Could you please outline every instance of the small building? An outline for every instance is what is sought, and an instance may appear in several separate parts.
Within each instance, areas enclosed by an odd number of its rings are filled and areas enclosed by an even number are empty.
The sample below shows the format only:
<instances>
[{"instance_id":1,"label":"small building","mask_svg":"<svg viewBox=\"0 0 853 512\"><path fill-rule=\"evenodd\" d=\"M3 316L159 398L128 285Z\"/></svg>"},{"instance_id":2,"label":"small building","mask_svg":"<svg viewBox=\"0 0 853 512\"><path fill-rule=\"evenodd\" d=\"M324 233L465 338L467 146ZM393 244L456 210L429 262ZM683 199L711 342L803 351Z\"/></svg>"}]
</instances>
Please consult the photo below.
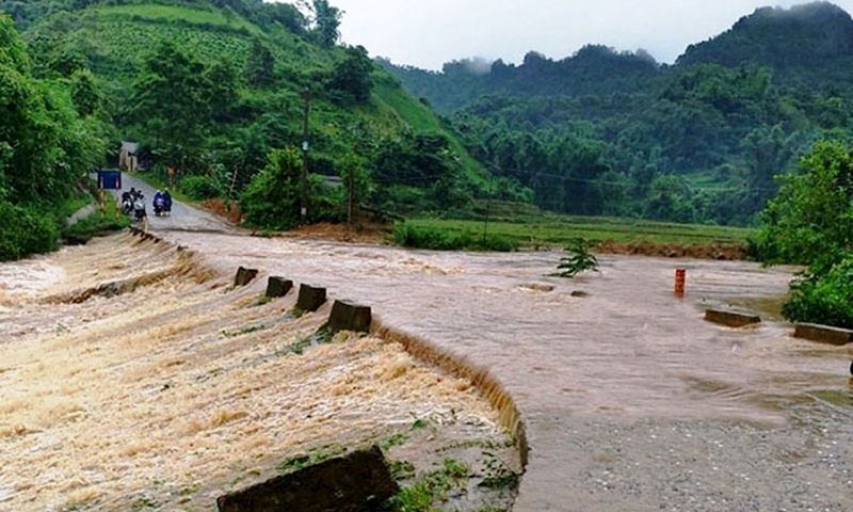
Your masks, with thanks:
<instances>
[{"instance_id":1,"label":"small building","mask_svg":"<svg viewBox=\"0 0 853 512\"><path fill-rule=\"evenodd\" d=\"M139 143L122 141L119 156L119 168L127 172L134 172L138 170L139 160L138 161Z\"/></svg>"}]
</instances>

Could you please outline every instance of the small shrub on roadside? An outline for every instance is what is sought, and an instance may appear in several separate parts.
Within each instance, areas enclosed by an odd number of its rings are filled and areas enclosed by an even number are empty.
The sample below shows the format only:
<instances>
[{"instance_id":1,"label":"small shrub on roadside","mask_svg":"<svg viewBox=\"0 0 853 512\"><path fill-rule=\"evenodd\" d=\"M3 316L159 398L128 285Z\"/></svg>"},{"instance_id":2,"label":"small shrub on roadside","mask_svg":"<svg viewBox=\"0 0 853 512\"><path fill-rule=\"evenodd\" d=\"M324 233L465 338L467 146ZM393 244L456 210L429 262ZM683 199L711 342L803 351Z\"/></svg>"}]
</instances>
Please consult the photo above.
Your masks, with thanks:
<instances>
[{"instance_id":1,"label":"small shrub on roadside","mask_svg":"<svg viewBox=\"0 0 853 512\"><path fill-rule=\"evenodd\" d=\"M415 226L403 222L395 224L394 233L394 242L405 247L438 250L471 250L505 252L510 252L518 249L518 243L511 239L495 235L477 236L470 231L458 232L425 226Z\"/></svg>"},{"instance_id":2,"label":"small shrub on roadside","mask_svg":"<svg viewBox=\"0 0 853 512\"><path fill-rule=\"evenodd\" d=\"M219 186L213 178L208 176L185 176L180 183L180 189L187 197L198 201L216 198L222 196L223 192Z\"/></svg>"},{"instance_id":3,"label":"small shrub on roadside","mask_svg":"<svg viewBox=\"0 0 853 512\"><path fill-rule=\"evenodd\" d=\"M455 234L451 232L433 228L412 225L402 222L395 225L394 234L394 241L400 245L407 247L438 250L460 250L464 248L472 242L470 233Z\"/></svg>"},{"instance_id":4,"label":"small shrub on roadside","mask_svg":"<svg viewBox=\"0 0 853 512\"><path fill-rule=\"evenodd\" d=\"M557 268L558 272L556 276L568 278L573 278L578 274L585 271L598 271L598 263L597 259L590 251L588 242L582 238L578 238L565 248L569 255L561 258L560 263Z\"/></svg>"},{"instance_id":5,"label":"small shrub on roadside","mask_svg":"<svg viewBox=\"0 0 853 512\"><path fill-rule=\"evenodd\" d=\"M782 312L786 319L793 322L805 322L816 323L845 328L853 328L853 254L847 254L841 261L822 273L808 273L791 283L791 298L783 305ZM809 272L815 272L813 267Z\"/></svg>"},{"instance_id":6,"label":"small shrub on roadside","mask_svg":"<svg viewBox=\"0 0 853 512\"><path fill-rule=\"evenodd\" d=\"M34 254L52 251L58 249L59 231L56 221L52 215L41 212L35 209L20 207L7 202L0 201L0 261L19 259Z\"/></svg>"}]
</instances>

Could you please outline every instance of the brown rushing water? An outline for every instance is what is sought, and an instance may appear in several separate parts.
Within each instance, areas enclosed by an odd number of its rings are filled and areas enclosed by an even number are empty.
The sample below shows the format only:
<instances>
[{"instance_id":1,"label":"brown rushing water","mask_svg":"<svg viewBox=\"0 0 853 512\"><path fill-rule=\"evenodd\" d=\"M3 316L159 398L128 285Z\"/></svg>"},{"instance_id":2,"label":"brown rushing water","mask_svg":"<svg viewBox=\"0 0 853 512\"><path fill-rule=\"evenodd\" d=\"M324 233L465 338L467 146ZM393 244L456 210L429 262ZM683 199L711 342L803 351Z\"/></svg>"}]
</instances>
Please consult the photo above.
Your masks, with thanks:
<instances>
[{"instance_id":1,"label":"brown rushing water","mask_svg":"<svg viewBox=\"0 0 853 512\"><path fill-rule=\"evenodd\" d=\"M329 317L328 305L316 313L294 314L295 296L265 302L257 289L228 287L229 280L198 264L196 258L165 243L144 242L125 233L31 260L0 265L0 511L45 511L210 510L218 496L272 477L287 458L314 453L337 453L344 447L383 443L389 459L410 462L422 474L447 457L468 464L472 473L485 473L492 460L515 466L516 453L506 449L507 436L497 424L497 414L470 384L415 360L402 346L376 337L339 333L326 343L313 342L313 336ZM476 488L479 479L471 475L470 491L450 501L459 511L474 510L484 504L507 505L513 496ZM92 289L105 290L103 295L91 295Z\"/></svg>"},{"instance_id":2,"label":"brown rushing water","mask_svg":"<svg viewBox=\"0 0 853 512\"><path fill-rule=\"evenodd\" d=\"M570 280L552 277L559 253L476 254L427 252L319 242L171 232L167 237L201 252L222 269L250 266L300 282L328 287L331 294L371 305L384 321L491 370L515 399L525 419L532 452L516 510L853 510L853 486L850 473L851 419L848 348L827 347L791 338L787 325L772 321L755 328L733 330L703 322L704 305L763 302L785 295L791 274L788 269L764 269L746 262L683 261L636 257L602 257L601 272ZM679 301L671 294L675 268L688 268L687 298ZM587 297L571 296L577 290L589 293Z\"/></svg>"},{"instance_id":3,"label":"brown rushing water","mask_svg":"<svg viewBox=\"0 0 853 512\"><path fill-rule=\"evenodd\" d=\"M636 257L601 257L602 271L570 281L546 276L556 268L558 253L480 254L442 253L283 239L250 238L236 235L167 231L163 236L203 254L209 263L230 274L240 265L258 267L264 275L278 274L300 282L328 287L330 295L371 305L384 322L432 342L443 350L486 368L506 386L524 416L531 452L515 511L827 511L853 511L853 385L848 376L852 348L828 347L790 338L790 329L771 314L760 327L734 330L703 322L703 306L729 303L751 306L762 312L775 310L791 276L789 269L763 269L745 262L684 261ZM168 220L152 219L154 229L224 231L215 220L187 211ZM688 268L687 297L680 301L671 295L675 268ZM52 270L35 265L24 272L50 279ZM263 286L263 278L251 286L257 291ZM572 296L573 291L588 292L586 297Z\"/></svg>"}]
</instances>

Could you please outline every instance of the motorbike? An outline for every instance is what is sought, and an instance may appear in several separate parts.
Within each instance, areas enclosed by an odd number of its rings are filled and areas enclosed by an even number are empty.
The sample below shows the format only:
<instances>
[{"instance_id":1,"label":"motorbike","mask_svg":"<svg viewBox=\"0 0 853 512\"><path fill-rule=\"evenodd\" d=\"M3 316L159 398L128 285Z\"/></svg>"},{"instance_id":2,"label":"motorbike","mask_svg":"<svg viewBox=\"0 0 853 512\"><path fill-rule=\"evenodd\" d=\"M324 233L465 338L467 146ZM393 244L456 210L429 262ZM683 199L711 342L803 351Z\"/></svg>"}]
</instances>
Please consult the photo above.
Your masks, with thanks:
<instances>
[{"instance_id":1,"label":"motorbike","mask_svg":"<svg viewBox=\"0 0 853 512\"><path fill-rule=\"evenodd\" d=\"M157 198L153 203L153 207L155 216L160 217L164 215L165 209L165 202L162 198Z\"/></svg>"}]
</instances>

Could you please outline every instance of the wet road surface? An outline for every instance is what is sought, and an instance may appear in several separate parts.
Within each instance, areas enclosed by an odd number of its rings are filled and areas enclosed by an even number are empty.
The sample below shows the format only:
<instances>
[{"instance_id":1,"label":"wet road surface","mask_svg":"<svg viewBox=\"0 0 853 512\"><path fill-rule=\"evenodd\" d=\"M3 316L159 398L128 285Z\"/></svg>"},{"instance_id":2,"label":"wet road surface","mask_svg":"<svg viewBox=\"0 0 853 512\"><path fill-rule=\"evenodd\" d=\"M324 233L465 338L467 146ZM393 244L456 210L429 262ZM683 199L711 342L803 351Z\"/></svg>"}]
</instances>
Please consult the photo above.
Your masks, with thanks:
<instances>
[{"instance_id":1,"label":"wet road surface","mask_svg":"<svg viewBox=\"0 0 853 512\"><path fill-rule=\"evenodd\" d=\"M241 265L327 288L332 296L368 303L386 322L439 345L442 349L491 370L515 399L526 421L531 455L515 510L595 510L853 510L851 390L847 372L851 351L792 339L785 324L769 320L756 328L728 329L703 322L704 306L733 302L762 304L784 295L791 275L789 269L766 269L744 262L679 261L636 257L602 257L602 271L570 280L548 277L560 259L558 253L473 254L408 251L393 248L171 232L168 237L208 255L211 262L229 273ZM687 298L679 301L671 294L675 267L688 268ZM587 297L572 296L575 291L587 292Z\"/></svg>"},{"instance_id":2,"label":"wet road surface","mask_svg":"<svg viewBox=\"0 0 853 512\"><path fill-rule=\"evenodd\" d=\"M231 273L240 265L326 288L332 297L347 298L372 306L385 322L433 342L447 352L489 369L505 385L523 413L532 452L515 511L780 510L853 511L853 389L847 372L853 350L792 339L789 326L762 311L766 321L756 328L730 329L703 322L704 307L732 303L766 309L785 295L792 269L763 269L752 263L675 260L637 257L601 257L602 270L569 281L548 276L557 266L559 253L474 254L409 251L393 248L191 232L201 225L188 213L186 225L151 225L168 239L198 251L223 272ZM674 269L687 268L687 297L682 301L672 296ZM183 218L175 209L171 223Z\"/></svg>"},{"instance_id":3,"label":"wet road surface","mask_svg":"<svg viewBox=\"0 0 853 512\"><path fill-rule=\"evenodd\" d=\"M117 192L115 196L120 197L122 191L128 191L132 188L142 191L144 195L149 225L149 229L156 231L171 231L178 230L200 232L221 232L232 233L237 230L224 220L209 212L189 206L177 200L173 200L171 215L159 217L155 216L152 203L156 190L145 182L131 175L124 173L122 180L123 190Z\"/></svg>"}]
</instances>

